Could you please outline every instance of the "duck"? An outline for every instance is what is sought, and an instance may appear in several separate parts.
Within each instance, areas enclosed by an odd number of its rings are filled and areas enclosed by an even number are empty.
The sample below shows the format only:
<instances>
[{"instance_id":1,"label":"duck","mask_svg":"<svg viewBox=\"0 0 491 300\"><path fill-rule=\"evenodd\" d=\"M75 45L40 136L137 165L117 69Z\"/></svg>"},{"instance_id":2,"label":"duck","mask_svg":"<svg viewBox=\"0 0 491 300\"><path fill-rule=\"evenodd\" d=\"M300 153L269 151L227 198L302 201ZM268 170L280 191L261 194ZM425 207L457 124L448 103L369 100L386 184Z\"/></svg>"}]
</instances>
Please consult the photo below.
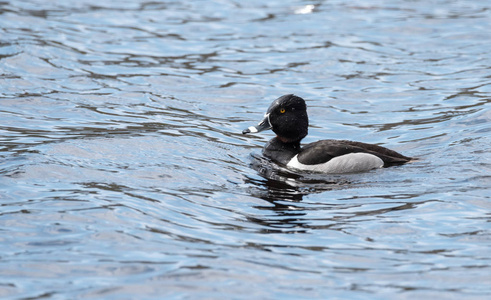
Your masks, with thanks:
<instances>
[{"instance_id":1,"label":"duck","mask_svg":"<svg viewBox=\"0 0 491 300\"><path fill-rule=\"evenodd\" d=\"M270 129L277 135L266 144L263 150L263 155L277 164L296 170L320 173L351 173L366 172L370 170L404 164L414 159L379 145L347 140L337 140L329 139L316 141L302 146L300 141L308 135L309 118L307 112L307 106L304 99L293 94L288 94L280 97L272 102L262 120L255 126L251 126L243 130L243 134L252 134Z\"/></svg>"}]
</instances>

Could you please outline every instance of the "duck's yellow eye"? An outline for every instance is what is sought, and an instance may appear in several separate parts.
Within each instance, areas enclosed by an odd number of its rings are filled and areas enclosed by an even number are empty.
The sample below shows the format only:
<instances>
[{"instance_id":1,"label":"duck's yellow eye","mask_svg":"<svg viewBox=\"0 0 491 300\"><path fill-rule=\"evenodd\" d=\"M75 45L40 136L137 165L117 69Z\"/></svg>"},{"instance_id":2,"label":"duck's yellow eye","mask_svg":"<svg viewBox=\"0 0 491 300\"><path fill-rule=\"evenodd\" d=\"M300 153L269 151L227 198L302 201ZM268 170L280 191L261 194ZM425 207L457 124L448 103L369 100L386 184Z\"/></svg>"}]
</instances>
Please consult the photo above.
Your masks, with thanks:
<instances>
[{"instance_id":1,"label":"duck's yellow eye","mask_svg":"<svg viewBox=\"0 0 491 300\"><path fill-rule=\"evenodd\" d=\"M280 111L280 113L285 113L286 110L283 108L281 108Z\"/></svg>"}]
</instances>

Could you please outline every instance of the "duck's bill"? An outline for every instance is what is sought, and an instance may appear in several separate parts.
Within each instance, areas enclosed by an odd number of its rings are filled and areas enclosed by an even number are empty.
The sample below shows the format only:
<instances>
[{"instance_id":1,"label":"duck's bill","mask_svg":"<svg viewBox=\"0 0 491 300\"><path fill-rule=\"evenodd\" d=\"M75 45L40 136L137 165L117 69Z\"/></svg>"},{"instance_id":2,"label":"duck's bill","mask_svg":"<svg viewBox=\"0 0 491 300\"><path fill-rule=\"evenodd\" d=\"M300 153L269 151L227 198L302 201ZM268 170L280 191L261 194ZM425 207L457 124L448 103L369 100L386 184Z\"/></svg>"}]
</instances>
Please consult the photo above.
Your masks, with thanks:
<instances>
[{"instance_id":1,"label":"duck's bill","mask_svg":"<svg viewBox=\"0 0 491 300\"><path fill-rule=\"evenodd\" d=\"M269 114L266 114L263 120L256 125L257 126L251 126L246 129L245 128L242 132L243 134L254 133L260 132L264 130L271 129L272 127L270 123L269 116Z\"/></svg>"}]
</instances>

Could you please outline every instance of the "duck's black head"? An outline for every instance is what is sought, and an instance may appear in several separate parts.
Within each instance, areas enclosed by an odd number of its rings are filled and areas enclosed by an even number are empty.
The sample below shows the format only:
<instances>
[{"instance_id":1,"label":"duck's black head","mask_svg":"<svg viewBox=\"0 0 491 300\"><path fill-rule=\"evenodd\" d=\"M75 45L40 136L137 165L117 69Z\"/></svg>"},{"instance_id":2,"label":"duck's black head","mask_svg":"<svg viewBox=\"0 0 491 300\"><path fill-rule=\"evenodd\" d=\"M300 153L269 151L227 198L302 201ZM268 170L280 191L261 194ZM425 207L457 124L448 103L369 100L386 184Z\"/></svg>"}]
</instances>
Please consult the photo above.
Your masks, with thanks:
<instances>
[{"instance_id":1,"label":"duck's black head","mask_svg":"<svg viewBox=\"0 0 491 300\"><path fill-rule=\"evenodd\" d=\"M308 118L305 101L300 97L291 94L280 97L273 102L268 109L262 121L256 126L252 126L244 130L243 134L259 132L268 129L272 129L276 134L279 140L286 143L300 142L308 133Z\"/></svg>"}]
</instances>

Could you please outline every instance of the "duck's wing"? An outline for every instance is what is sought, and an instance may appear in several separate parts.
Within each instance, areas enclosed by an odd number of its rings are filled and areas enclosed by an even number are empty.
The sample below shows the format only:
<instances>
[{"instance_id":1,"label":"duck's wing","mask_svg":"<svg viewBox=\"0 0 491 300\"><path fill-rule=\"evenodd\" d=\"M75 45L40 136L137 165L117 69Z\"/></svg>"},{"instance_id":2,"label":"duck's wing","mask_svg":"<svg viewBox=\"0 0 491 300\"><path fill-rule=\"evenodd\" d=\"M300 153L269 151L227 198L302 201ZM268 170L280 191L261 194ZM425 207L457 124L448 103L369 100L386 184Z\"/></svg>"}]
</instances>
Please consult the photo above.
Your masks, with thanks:
<instances>
[{"instance_id":1,"label":"duck's wing","mask_svg":"<svg viewBox=\"0 0 491 300\"><path fill-rule=\"evenodd\" d=\"M359 142L343 140L323 140L305 145L297 156L298 161L303 164L308 165L321 164L327 162L333 158L336 157L352 153L368 153L376 156L383 160L385 167L392 165L402 164L411 160L411 158L394 151L381 146Z\"/></svg>"}]
</instances>

